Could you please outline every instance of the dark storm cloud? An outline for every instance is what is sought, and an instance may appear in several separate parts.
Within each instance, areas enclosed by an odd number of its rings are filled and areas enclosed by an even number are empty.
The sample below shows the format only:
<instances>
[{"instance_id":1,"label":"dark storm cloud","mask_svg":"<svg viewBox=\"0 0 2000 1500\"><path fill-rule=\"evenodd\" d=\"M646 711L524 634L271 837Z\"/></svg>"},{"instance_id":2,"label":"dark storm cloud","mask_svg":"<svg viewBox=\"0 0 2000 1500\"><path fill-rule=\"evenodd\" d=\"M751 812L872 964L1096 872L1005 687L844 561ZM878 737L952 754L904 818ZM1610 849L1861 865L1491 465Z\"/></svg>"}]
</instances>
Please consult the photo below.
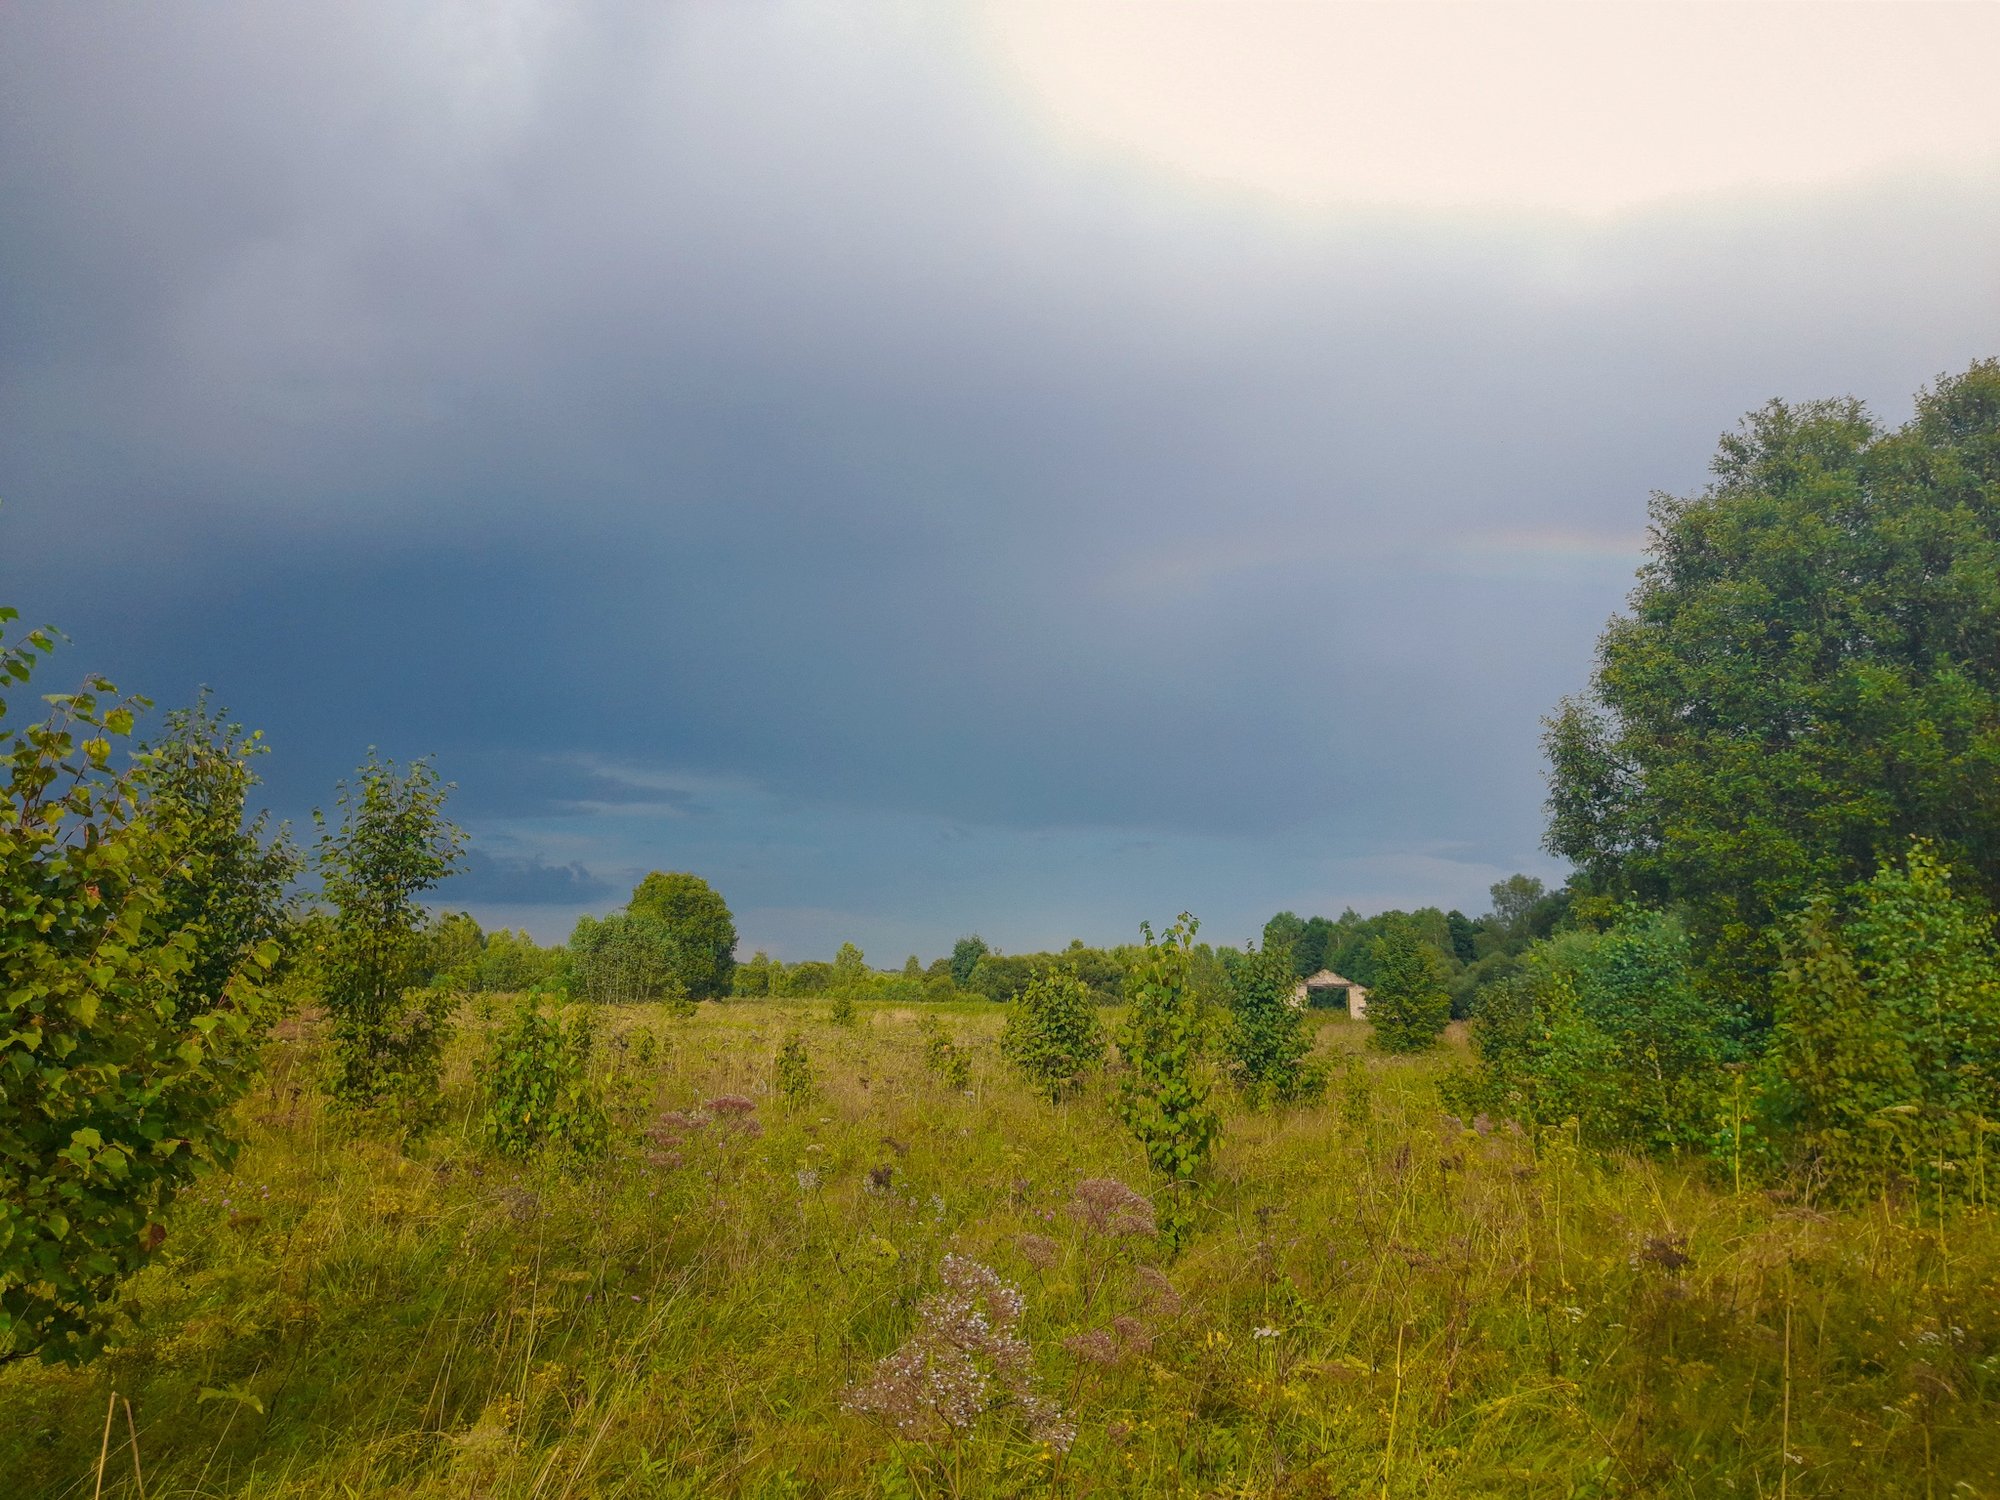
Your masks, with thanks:
<instances>
[{"instance_id":1,"label":"dark storm cloud","mask_svg":"<svg viewBox=\"0 0 2000 1500\"><path fill-rule=\"evenodd\" d=\"M482 906L556 906L568 908L598 903L623 893L579 864L551 865L536 857L521 859L496 858L477 848L467 850L462 868L442 885L439 898L448 904L476 904Z\"/></svg>"},{"instance_id":2,"label":"dark storm cloud","mask_svg":"<svg viewBox=\"0 0 2000 1500\"><path fill-rule=\"evenodd\" d=\"M1270 907L1395 897L1477 903L1488 878L1539 859L1538 717L1585 677L1594 633L1628 586L1650 489L1695 487L1717 432L1767 396L1858 392L1893 413L1923 379L2000 346L2000 197L1993 174L1661 210L1597 226L1413 216L1305 225L1046 148L949 22L916 13L690 7L439 12L426 25L362 7L10 12L0 53L0 407L0 589L77 637L75 653L171 701L206 681L273 737L272 797L296 813L370 745L438 756L475 831L516 864L494 906L572 906L654 864L722 870L779 944L847 924L925 942L999 915L1030 940L1127 930L1146 901L1194 901L1236 923ZM1158 842L1146 877L1117 861L1134 840Z\"/></svg>"}]
</instances>

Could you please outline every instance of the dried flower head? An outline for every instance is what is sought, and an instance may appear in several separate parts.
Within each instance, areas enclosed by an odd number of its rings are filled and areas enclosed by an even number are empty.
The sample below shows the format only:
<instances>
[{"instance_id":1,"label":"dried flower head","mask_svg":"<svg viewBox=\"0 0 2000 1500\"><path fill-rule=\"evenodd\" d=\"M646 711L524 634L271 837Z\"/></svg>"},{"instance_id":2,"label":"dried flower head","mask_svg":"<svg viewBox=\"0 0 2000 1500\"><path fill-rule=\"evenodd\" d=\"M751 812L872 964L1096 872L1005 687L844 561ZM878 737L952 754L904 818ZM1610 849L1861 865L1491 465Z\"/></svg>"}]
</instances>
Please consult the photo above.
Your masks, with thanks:
<instances>
[{"instance_id":1,"label":"dried flower head","mask_svg":"<svg viewBox=\"0 0 2000 1500\"><path fill-rule=\"evenodd\" d=\"M1024 1258L1037 1270L1048 1270L1056 1264L1060 1256L1060 1246L1053 1238L1028 1231L1018 1236L1016 1242Z\"/></svg>"},{"instance_id":2,"label":"dried flower head","mask_svg":"<svg viewBox=\"0 0 2000 1500\"><path fill-rule=\"evenodd\" d=\"M902 1436L921 1440L953 1436L970 1428L987 1410L1009 1403L1021 1413L1032 1436L1066 1451L1076 1432L1060 1410L1032 1390L1029 1346L1016 1333L1024 1307L1020 1293L985 1265L958 1255L946 1255L940 1267L941 1290L919 1303L915 1333L901 1347L878 1362L868 1380L848 1390L843 1403L850 1411L880 1417Z\"/></svg>"},{"instance_id":3,"label":"dried flower head","mask_svg":"<svg viewBox=\"0 0 2000 1500\"><path fill-rule=\"evenodd\" d=\"M1151 1351L1154 1340L1149 1329L1137 1318L1127 1315L1120 1315L1112 1320L1112 1329L1124 1353L1143 1356Z\"/></svg>"},{"instance_id":4,"label":"dried flower head","mask_svg":"<svg viewBox=\"0 0 2000 1500\"><path fill-rule=\"evenodd\" d=\"M1063 1347L1082 1361L1108 1366L1118 1363L1122 1353L1117 1340L1109 1330L1093 1329L1064 1339Z\"/></svg>"},{"instance_id":5,"label":"dried flower head","mask_svg":"<svg viewBox=\"0 0 2000 1500\"><path fill-rule=\"evenodd\" d=\"M1074 1191L1069 1211L1090 1231L1111 1237L1152 1236L1158 1231L1152 1202L1117 1180L1109 1178L1092 1178L1080 1181Z\"/></svg>"},{"instance_id":6,"label":"dried flower head","mask_svg":"<svg viewBox=\"0 0 2000 1500\"><path fill-rule=\"evenodd\" d=\"M885 1164L868 1169L866 1174L865 1183L866 1190L872 1193L887 1193L890 1189L895 1169L893 1165Z\"/></svg>"},{"instance_id":7,"label":"dried flower head","mask_svg":"<svg viewBox=\"0 0 2000 1500\"><path fill-rule=\"evenodd\" d=\"M1133 1296L1157 1315L1171 1317L1181 1310L1182 1298L1165 1275L1152 1267L1140 1266L1134 1268L1131 1274L1131 1289Z\"/></svg>"}]
</instances>

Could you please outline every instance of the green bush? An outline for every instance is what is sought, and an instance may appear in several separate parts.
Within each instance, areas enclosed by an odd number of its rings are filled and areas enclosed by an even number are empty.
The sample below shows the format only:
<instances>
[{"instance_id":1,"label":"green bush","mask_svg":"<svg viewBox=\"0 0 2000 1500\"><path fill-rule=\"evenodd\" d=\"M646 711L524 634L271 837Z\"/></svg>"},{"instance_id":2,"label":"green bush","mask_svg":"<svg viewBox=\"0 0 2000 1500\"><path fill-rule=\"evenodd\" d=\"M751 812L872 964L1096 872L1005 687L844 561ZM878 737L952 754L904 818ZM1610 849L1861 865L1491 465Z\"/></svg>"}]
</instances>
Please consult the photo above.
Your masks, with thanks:
<instances>
[{"instance_id":1,"label":"green bush","mask_svg":"<svg viewBox=\"0 0 2000 1500\"><path fill-rule=\"evenodd\" d=\"M436 1102L442 1048L449 1034L450 996L424 984L428 971L423 909L417 899L449 875L460 857L465 835L442 812L447 790L428 761L419 759L402 772L370 751L355 784L339 788L340 826L330 830L319 813L315 861L332 918L320 974L335 1041L334 1095L348 1105L379 1106L410 1124L422 1121Z\"/></svg>"},{"instance_id":2,"label":"green bush","mask_svg":"<svg viewBox=\"0 0 2000 1500\"><path fill-rule=\"evenodd\" d=\"M1383 1051L1414 1052L1433 1047L1451 1019L1448 967L1441 953L1407 921L1398 921L1374 941L1369 952L1374 977L1367 1000L1367 1018L1373 1028L1371 1042Z\"/></svg>"},{"instance_id":3,"label":"green bush","mask_svg":"<svg viewBox=\"0 0 2000 1500\"><path fill-rule=\"evenodd\" d=\"M1127 1067L1121 1079L1120 1117L1145 1151L1150 1165L1170 1181L1160 1218L1162 1233L1172 1247L1184 1244L1194 1225L1190 1194L1194 1179L1220 1136L1220 1118L1213 1105L1204 1048L1209 1028L1204 1010L1191 985L1196 920L1185 912L1157 942L1149 926L1141 924L1145 946L1130 974L1131 1001L1116 1041Z\"/></svg>"},{"instance_id":4,"label":"green bush","mask_svg":"<svg viewBox=\"0 0 2000 1500\"><path fill-rule=\"evenodd\" d=\"M1773 1045L1757 1070L1757 1115L1762 1134L1791 1158L1814 1168L1838 1194L1867 1194L1899 1182L1920 1184L1928 1197L1968 1196L1980 1186L1972 1163L1983 1161L1986 1131L2000 1119L2000 951L1994 943L1992 919L1956 893L1951 874L1931 847L1917 843L1901 866L1889 863L1839 900L1816 900L1792 927L1780 969Z\"/></svg>"},{"instance_id":5,"label":"green bush","mask_svg":"<svg viewBox=\"0 0 2000 1500\"><path fill-rule=\"evenodd\" d=\"M1233 1075L1246 1097L1254 1103L1302 1101L1319 1097L1326 1088L1326 1073L1309 1058L1315 1038L1304 1006L1293 1003L1296 980L1292 949L1278 948L1246 955L1230 972L1230 1019L1224 1035Z\"/></svg>"},{"instance_id":6,"label":"green bush","mask_svg":"<svg viewBox=\"0 0 2000 1500\"><path fill-rule=\"evenodd\" d=\"M966 1052L955 1043L941 1020L934 1012L922 1018L921 1026L924 1040L923 1053L925 1067L955 1092L963 1092L970 1084L970 1059Z\"/></svg>"},{"instance_id":7,"label":"green bush","mask_svg":"<svg viewBox=\"0 0 2000 1500\"><path fill-rule=\"evenodd\" d=\"M1073 970L1059 969L1034 977L1013 999L999 1042L1001 1053L1054 1102L1079 1087L1088 1073L1102 1065L1107 1039L1088 988Z\"/></svg>"},{"instance_id":8,"label":"green bush","mask_svg":"<svg viewBox=\"0 0 2000 1500\"><path fill-rule=\"evenodd\" d=\"M1481 991L1473 1017L1473 1038L1482 1067L1464 1102L1544 1124L1576 1118L1586 1140L1596 1145L1653 1152L1685 1152L1710 1138L1720 1101L1726 1045L1714 1013L1696 992L1689 941L1677 919L1633 908L1603 932L1563 932L1529 950L1518 972Z\"/></svg>"},{"instance_id":9,"label":"green bush","mask_svg":"<svg viewBox=\"0 0 2000 1500\"><path fill-rule=\"evenodd\" d=\"M775 1077L778 1089L788 1106L795 1109L801 1107L814 1097L817 1087L812 1067L801 1034L794 1032L786 1037L775 1059Z\"/></svg>"},{"instance_id":10,"label":"green bush","mask_svg":"<svg viewBox=\"0 0 2000 1500\"><path fill-rule=\"evenodd\" d=\"M86 1359L102 1347L118 1287L160 1244L167 1207L196 1174L233 1159L231 1108L255 1076L258 1038L273 1009L262 984L278 946L258 929L282 895L266 886L210 897L203 888L214 878L262 879L285 862L233 842L256 834L241 824L249 746L234 736L180 735L181 754L143 755L125 772L112 769L113 743L130 735L138 699L118 699L110 683L94 677L80 693L52 697L49 718L21 724L0 697L0 1029L0 1362L35 1352L49 1361ZM30 681L37 658L52 648L49 631L0 650L0 691Z\"/></svg>"},{"instance_id":11,"label":"green bush","mask_svg":"<svg viewBox=\"0 0 2000 1500\"><path fill-rule=\"evenodd\" d=\"M594 1041L591 1011L572 1006L565 1017L544 1012L540 992L524 994L509 1025L494 1037L493 1046L479 1072L487 1103L482 1123L487 1140L503 1155L520 1157L549 1149L579 1160L600 1156L607 1142L608 1127L602 1101L589 1073Z\"/></svg>"}]
</instances>

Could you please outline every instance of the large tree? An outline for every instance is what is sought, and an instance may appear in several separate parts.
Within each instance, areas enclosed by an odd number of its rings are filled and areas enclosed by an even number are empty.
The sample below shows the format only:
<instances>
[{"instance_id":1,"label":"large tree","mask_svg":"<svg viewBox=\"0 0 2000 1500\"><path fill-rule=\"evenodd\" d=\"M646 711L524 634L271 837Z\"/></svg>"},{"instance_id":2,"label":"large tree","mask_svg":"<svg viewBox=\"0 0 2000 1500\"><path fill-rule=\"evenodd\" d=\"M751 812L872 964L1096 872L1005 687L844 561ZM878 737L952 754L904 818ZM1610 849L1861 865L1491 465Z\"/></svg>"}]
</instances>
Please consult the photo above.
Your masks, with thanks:
<instances>
[{"instance_id":1,"label":"large tree","mask_svg":"<svg viewBox=\"0 0 2000 1500\"><path fill-rule=\"evenodd\" d=\"M1777 924L1820 891L1861 881L1914 836L1927 837L1986 902L2000 898L2000 361L1984 361L1920 394L1912 420L1889 431L1853 399L1764 406L1722 443L1708 488L1691 498L1656 497L1651 548L1627 612L1605 630L1591 687L1549 721L1551 850L1577 863L1600 892L1677 905L1685 912L1712 993L1733 1003L1752 1032L1767 1020Z\"/></svg>"},{"instance_id":2,"label":"large tree","mask_svg":"<svg viewBox=\"0 0 2000 1500\"><path fill-rule=\"evenodd\" d=\"M722 998L731 991L737 935L731 912L721 896L699 875L654 871L636 886L627 909L632 917L656 920L670 937L678 953L676 971L691 998Z\"/></svg>"}]
</instances>

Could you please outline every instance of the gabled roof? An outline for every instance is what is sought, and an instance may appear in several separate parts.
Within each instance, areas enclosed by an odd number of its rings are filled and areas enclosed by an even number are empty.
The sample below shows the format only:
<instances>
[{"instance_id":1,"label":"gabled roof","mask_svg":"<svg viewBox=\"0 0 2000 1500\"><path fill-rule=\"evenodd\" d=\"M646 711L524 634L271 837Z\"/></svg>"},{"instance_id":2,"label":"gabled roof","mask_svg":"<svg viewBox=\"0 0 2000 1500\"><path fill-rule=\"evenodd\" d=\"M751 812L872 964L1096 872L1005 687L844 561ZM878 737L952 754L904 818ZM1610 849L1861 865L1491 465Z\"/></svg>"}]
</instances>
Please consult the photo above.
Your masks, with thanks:
<instances>
[{"instance_id":1,"label":"gabled roof","mask_svg":"<svg viewBox=\"0 0 2000 1500\"><path fill-rule=\"evenodd\" d=\"M1308 988L1359 987L1354 981L1349 980L1329 969L1323 969L1302 981L1303 985Z\"/></svg>"}]
</instances>

